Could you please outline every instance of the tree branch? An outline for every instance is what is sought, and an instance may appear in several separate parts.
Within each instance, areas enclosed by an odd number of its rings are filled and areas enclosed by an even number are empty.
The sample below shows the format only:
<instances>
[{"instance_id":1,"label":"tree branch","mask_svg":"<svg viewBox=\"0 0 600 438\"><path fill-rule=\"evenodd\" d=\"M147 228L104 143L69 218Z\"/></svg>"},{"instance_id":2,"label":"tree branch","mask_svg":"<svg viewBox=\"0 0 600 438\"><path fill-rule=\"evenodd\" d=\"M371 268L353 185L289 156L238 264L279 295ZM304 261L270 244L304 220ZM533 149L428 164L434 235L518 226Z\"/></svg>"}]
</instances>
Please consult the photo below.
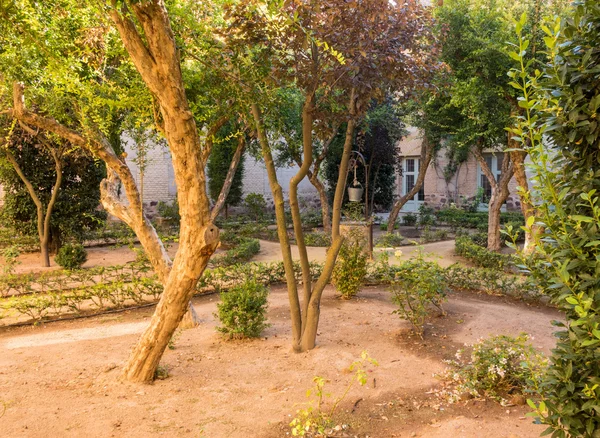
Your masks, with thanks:
<instances>
[{"instance_id":1,"label":"tree branch","mask_svg":"<svg viewBox=\"0 0 600 438\"><path fill-rule=\"evenodd\" d=\"M225 115L215 121L210 127L206 135L205 145L202 151L202 161L206 164L212 149L214 142L214 138L217 133L229 120L229 116Z\"/></svg>"},{"instance_id":2,"label":"tree branch","mask_svg":"<svg viewBox=\"0 0 600 438\"><path fill-rule=\"evenodd\" d=\"M482 171L488 180L493 190L498 190L498 182L495 177L492 171L488 165L481 151L480 147L475 147L472 152L476 159L479 163ZM504 160L503 163L504 165Z\"/></svg>"},{"instance_id":3,"label":"tree branch","mask_svg":"<svg viewBox=\"0 0 600 438\"><path fill-rule=\"evenodd\" d=\"M97 139L85 137L76 131L68 128L52 118L41 116L26 109L24 103L24 85L15 82L13 86L13 95L14 107L11 113L14 118L42 130L54 133L73 145L83 148L104 161L107 167L107 178L101 182L101 199L104 206L109 212L122 220L136 232L151 262L161 281L166 281L171 267L171 261L153 226L143 213L141 198L134 178L128 166L117 156L109 142L99 134ZM129 205L125 205L118 197L116 188L119 182L123 184Z\"/></svg>"},{"instance_id":4,"label":"tree branch","mask_svg":"<svg viewBox=\"0 0 600 438\"><path fill-rule=\"evenodd\" d=\"M246 144L245 135L243 132L238 140L238 144L232 160L226 177L217 200L212 210L210 218L212 223L220 213L225 204L228 195L230 190L239 164L243 155Z\"/></svg>"}]
</instances>

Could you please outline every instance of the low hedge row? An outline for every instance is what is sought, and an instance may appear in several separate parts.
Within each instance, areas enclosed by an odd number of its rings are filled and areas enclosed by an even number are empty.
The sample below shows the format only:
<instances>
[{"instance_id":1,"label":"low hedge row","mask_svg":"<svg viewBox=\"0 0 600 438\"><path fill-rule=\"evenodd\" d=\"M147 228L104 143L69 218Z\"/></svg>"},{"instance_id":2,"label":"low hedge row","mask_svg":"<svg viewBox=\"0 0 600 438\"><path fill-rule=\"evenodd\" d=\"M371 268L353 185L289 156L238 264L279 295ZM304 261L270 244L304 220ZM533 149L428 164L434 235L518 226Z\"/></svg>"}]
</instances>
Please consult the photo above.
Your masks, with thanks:
<instances>
[{"instance_id":1,"label":"low hedge row","mask_svg":"<svg viewBox=\"0 0 600 438\"><path fill-rule=\"evenodd\" d=\"M503 270L510 269L513 265L513 258L509 255L490 251L476 243L471 236L460 236L455 239L455 250L456 254L461 256L470 261L479 267Z\"/></svg>"},{"instance_id":2,"label":"low hedge row","mask_svg":"<svg viewBox=\"0 0 600 438\"><path fill-rule=\"evenodd\" d=\"M482 229L487 229L488 217L488 212L469 212L456 208L447 208L435 212L436 223L458 228L465 228ZM524 226L524 218L521 212L504 212L500 214L500 224L513 223L518 223Z\"/></svg>"},{"instance_id":3,"label":"low hedge row","mask_svg":"<svg viewBox=\"0 0 600 438\"><path fill-rule=\"evenodd\" d=\"M27 316L34 321L59 317L66 314L96 314L112 309L130 307L157 301L164 289L155 276L144 270L135 268L131 270L129 275L123 275L120 280L105 284L90 284L65 291L38 292L2 299L0 306L0 319L17 315ZM477 291L489 294L500 294L529 299L540 297L538 288L527 278L488 268L477 268L454 265L447 268L439 268L446 287L451 289ZM206 270L197 285L197 294L202 294L227 290L246 281L251 280L263 285L286 283L285 272L282 261L275 263L239 263L229 266L221 266ZM400 277L414 269L414 265L407 262L399 265L389 265L386 260L368 264L364 283L374 285L390 284L391 280ZM319 277L323 268L323 263L312 262L311 271L313 281ZM296 281L301 283L301 270L299 264L295 264Z\"/></svg>"}]
</instances>

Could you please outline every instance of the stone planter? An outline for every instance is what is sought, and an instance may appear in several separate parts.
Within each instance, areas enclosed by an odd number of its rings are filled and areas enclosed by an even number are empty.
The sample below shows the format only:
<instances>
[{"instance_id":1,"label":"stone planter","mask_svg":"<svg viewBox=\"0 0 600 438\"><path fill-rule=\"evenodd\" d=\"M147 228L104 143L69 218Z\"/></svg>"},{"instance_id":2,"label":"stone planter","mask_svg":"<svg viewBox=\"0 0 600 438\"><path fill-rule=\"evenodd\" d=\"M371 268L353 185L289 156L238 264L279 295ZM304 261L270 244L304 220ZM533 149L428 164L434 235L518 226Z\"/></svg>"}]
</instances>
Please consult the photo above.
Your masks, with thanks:
<instances>
[{"instance_id":1,"label":"stone planter","mask_svg":"<svg viewBox=\"0 0 600 438\"><path fill-rule=\"evenodd\" d=\"M372 223L364 221L345 221L340 224L340 233L345 236L348 236L353 230L357 230L364 238L364 251L370 258L373 250L372 233Z\"/></svg>"}]
</instances>

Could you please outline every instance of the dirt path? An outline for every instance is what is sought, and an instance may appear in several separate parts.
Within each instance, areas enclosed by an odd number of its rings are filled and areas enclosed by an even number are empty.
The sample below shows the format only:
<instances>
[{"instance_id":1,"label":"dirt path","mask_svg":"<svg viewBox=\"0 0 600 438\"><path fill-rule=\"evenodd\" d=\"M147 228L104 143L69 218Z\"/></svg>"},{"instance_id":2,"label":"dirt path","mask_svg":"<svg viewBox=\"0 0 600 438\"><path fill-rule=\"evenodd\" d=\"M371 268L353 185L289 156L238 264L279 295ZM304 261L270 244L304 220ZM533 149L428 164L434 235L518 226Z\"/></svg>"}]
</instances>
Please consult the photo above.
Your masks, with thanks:
<instances>
[{"instance_id":1,"label":"dirt path","mask_svg":"<svg viewBox=\"0 0 600 438\"><path fill-rule=\"evenodd\" d=\"M214 330L217 295L198 298L194 304L203 321L199 328L182 332L176 340L174 349L166 352L162 363L170 369L171 378L141 386L118 383L119 369L151 314L151 309L33 327L8 329L0 332L0 403L7 407L0 421L0 437L145 437L159 435L171 437L286 437L286 424L306 400L306 392L316 374L329 379L328 391L339 395L350 378L346 368L365 349L381 363L370 375L367 387L352 389L341 410L352 427L352 433L362 437L416 436L421 437L535 437L544 429L523 418L526 407L503 408L493 403L471 402L465 406L445 406L426 393L438 383L432 375L444 369L443 358L450 358L461 345L491 333L517 334L524 330L535 335L534 343L547 352L553 344L551 319L561 317L550 309L532 307L497 298L453 294L447 306L448 317L431 319L424 342L406 336L409 326L390 313L395 309L386 290L366 287L355 301L339 301L330 288L324 295L318 348L306 354L293 354L289 348L290 329L286 290L281 286L273 288L270 297L269 321L272 325L259 340L240 342L225 341ZM344 413L355 407L353 415Z\"/></svg>"},{"instance_id":2,"label":"dirt path","mask_svg":"<svg viewBox=\"0 0 600 438\"><path fill-rule=\"evenodd\" d=\"M126 246L108 246L104 247L95 247L87 248L88 254L88 261L84 264L85 268L117 265L121 265L135 260L136 253ZM448 266L460 260L454 254L454 240L426 244L418 246L405 246L400 248L404 255L398 259L393 255L395 251L388 250L391 263L410 258L418 248L422 248L425 253L430 255L430 259L435 260L443 266ZM43 272L49 270L60 269L51 256L51 268L44 268L40 266L40 253L26 253L19 257L20 264L15 269L16 273L35 272ZM264 240L260 240L261 250L251 261L269 262L282 260L281 252L279 243ZM325 261L325 248L319 247L307 247L309 259L319 261ZM168 246L169 255L174 256L179 245L175 243ZM295 259L299 259L297 246L292 245L292 254ZM375 254L384 250L375 248Z\"/></svg>"},{"instance_id":3,"label":"dirt path","mask_svg":"<svg viewBox=\"0 0 600 438\"><path fill-rule=\"evenodd\" d=\"M403 254L399 257L394 256L397 250L376 248L374 250L375 254L387 251L390 257L390 263L397 263L401 261L407 260L414 256L418 250L422 250L428 259L436 261L442 266L448 266L459 261L465 262L454 254L454 240L450 240L414 246L406 246L398 248ZM255 261L268 262L282 260L281 252L279 243L260 240L261 252L251 260ZM326 248L316 247L307 247L309 260L321 261L325 261ZM292 255L295 259L299 258L297 246L292 246Z\"/></svg>"}]
</instances>

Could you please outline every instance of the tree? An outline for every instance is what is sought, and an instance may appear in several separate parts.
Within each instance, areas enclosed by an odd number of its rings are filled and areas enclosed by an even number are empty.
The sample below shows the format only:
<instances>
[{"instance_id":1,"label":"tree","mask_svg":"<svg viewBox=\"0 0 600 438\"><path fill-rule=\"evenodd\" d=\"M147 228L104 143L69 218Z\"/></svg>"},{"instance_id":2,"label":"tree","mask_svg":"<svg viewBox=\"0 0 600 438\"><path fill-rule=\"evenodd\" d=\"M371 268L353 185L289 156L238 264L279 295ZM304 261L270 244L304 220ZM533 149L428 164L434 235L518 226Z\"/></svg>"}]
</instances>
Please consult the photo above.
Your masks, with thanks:
<instances>
[{"instance_id":1,"label":"tree","mask_svg":"<svg viewBox=\"0 0 600 438\"><path fill-rule=\"evenodd\" d=\"M267 7L245 4L232 13L234 19L229 27L237 30L230 38L231 44L244 60L240 65L260 65L267 73L259 83L249 90L249 100L274 199L278 231L285 267L290 305L294 351L305 351L314 348L320 314L320 300L324 289L330 278L343 238L340 233L341 209L355 129L373 99L382 99L390 88L398 92L404 92L427 77L429 50L427 43L429 17L419 3L411 1L399 6L383 0L368 0L356 2L353 8L348 8L346 2L333 1L286 3L281 10L278 3ZM313 133L320 117L334 125L328 117L339 117L346 123L344 145L332 208L332 241L322 274L313 287L298 204L297 187L310 171L314 156ZM302 95L302 159L300 168L290 181L289 202L296 241L299 249L302 278L303 299L301 304L295 279L285 217L283 193L276 174L271 143L266 129L270 111L268 90L294 83ZM319 102L322 96L335 98L339 112L321 115Z\"/></svg>"},{"instance_id":2,"label":"tree","mask_svg":"<svg viewBox=\"0 0 600 438\"><path fill-rule=\"evenodd\" d=\"M560 10L563 1L534 0L516 3L503 0L492 2L476 0L448 0L435 10L441 42L441 61L448 65L448 91L434 95L440 102L436 106L445 109L438 115L432 114L431 120L439 127L445 127L447 136L452 137L446 146L454 150L450 155L467 157L462 151L467 150L478 162L491 187L491 195L488 201L489 218L488 225L488 250L499 250L501 246L499 214L501 209L509 194L508 185L514 174L522 189L519 193L523 212L527 219L533 214L530 200L526 194L528 187L524 164L527 151L505 133L522 111L507 74L514 62L505 47L507 41L514 41L513 26L509 17L524 11L531 11L528 29L535 37L534 47L541 38L539 22L544 12ZM497 179L484 158L484 152L502 153L501 177ZM532 62L528 67L535 68L536 63ZM453 110L456 114L449 115L448 110ZM534 51L533 58L540 56ZM530 242L529 232L526 241Z\"/></svg>"},{"instance_id":3,"label":"tree","mask_svg":"<svg viewBox=\"0 0 600 438\"><path fill-rule=\"evenodd\" d=\"M600 62L600 7L595 0L575 1L566 19L547 23L543 27L549 58L543 69L531 71L528 52L532 43L523 31L526 21L525 15L514 24L520 41L514 57L520 65L511 72L512 85L518 91L520 105L524 109L511 133L531 154L536 194L532 199L538 216L527 221L527 228L538 224L544 232L536 236L536 252L524 258L525 263L542 290L565 315L567 322L555 321L554 325L558 327L556 348L552 350L549 368L538 390L542 397L540 404L529 401L540 421L550 427L542 434L557 437L596 437L600 428L600 372L599 349L600 343L598 277L600 255L597 237L600 224L600 127L597 116L600 105L600 90L597 85Z\"/></svg>"},{"instance_id":4,"label":"tree","mask_svg":"<svg viewBox=\"0 0 600 438\"><path fill-rule=\"evenodd\" d=\"M165 3L161 0L119 2L115 0L105 7L83 6L76 4L50 2L26 8L15 8L13 18L17 25L6 29L14 40L10 46L12 63L2 63L6 79L18 79L21 74L30 79L21 55L16 48L20 44L33 53L33 58L42 68L36 74L50 73L45 82L28 81L33 97L52 96L62 90L56 81L64 81L69 92L58 95L77 109L75 113L47 105L36 99L35 112L25 104L23 83L15 82L13 88L13 104L6 114L29 126L54 134L75 146L89 151L104 162L107 168L107 176L101 183L101 202L107 211L121 219L134 230L165 289L155 312L124 368L123 375L129 381L146 382L152 380L164 350L187 310L198 280L219 243L219 232L212 222L206 185L205 166L211 150L215 132L222 126L226 105L213 105L202 121L202 136L187 98L178 42L173 31ZM181 217L179 248L175 259L171 260L151 223L143 213L140 194L132 174L122 156L118 156L107 137L108 131L102 126L109 113L104 105L126 107L131 114L139 116L144 111L153 115L153 126L165 137L171 152ZM81 57L86 51L88 41L80 37L91 29L98 32L97 39L91 41L99 53L92 50L92 54L108 58L98 63L94 57ZM46 41L45 35L23 36L26 32L52 32L53 37L43 52L32 41ZM106 19L107 15L119 36L118 40ZM182 16L195 17L188 9L185 14L175 15L179 20ZM125 194L127 202L123 202L118 192ZM100 18L104 27L95 26ZM57 69L62 71L64 76L56 75ZM133 74L132 65L140 75ZM186 4L176 5L185 10ZM37 24L26 28L25 23ZM43 107L48 113L39 111Z\"/></svg>"},{"instance_id":5,"label":"tree","mask_svg":"<svg viewBox=\"0 0 600 438\"><path fill-rule=\"evenodd\" d=\"M224 138L214 144L213 149L207 164L207 173L209 180L208 185L210 196L214 203L218 202L232 163L238 163L228 193L224 195L225 199L225 216L228 217L228 206L233 205L237 205L242 199L242 184L244 172L244 153L246 141L245 133L237 133L237 139L227 126L221 129Z\"/></svg>"},{"instance_id":6,"label":"tree","mask_svg":"<svg viewBox=\"0 0 600 438\"><path fill-rule=\"evenodd\" d=\"M270 125L269 129L281 137L282 141L273 140L272 145L276 152L275 157L277 167L285 167L291 164L301 167L302 163L302 95L297 88L285 88L277 91L277 104L279 108L274 124ZM339 121L334 117L330 117L336 112L332 107L320 110L321 115L327 113L329 117L317 120L317 129L313 136L313 162L311 167L307 172L307 177L318 193L321 207L322 220L324 232L331 233L331 213L327 190L321 178L322 166L326 161L335 140L339 138L340 128ZM325 102L321 102L321 106L325 106L332 101L325 99ZM332 119L332 125L327 125L328 119Z\"/></svg>"},{"instance_id":7,"label":"tree","mask_svg":"<svg viewBox=\"0 0 600 438\"><path fill-rule=\"evenodd\" d=\"M5 188L4 204L2 210L3 222L23 234L38 234L39 238L43 266L49 266L49 254L56 251L60 248L62 240L72 238L81 239L84 231L96 229L104 223L107 214L97 210L100 196L99 184L104 175L103 169L89 156L73 149L60 140L46 138L43 133L28 133L20 127L11 125L7 132L8 141L0 154L4 153L6 166L0 167L0 182Z\"/></svg>"},{"instance_id":8,"label":"tree","mask_svg":"<svg viewBox=\"0 0 600 438\"><path fill-rule=\"evenodd\" d=\"M446 69L439 69L432 80L435 85L429 89L419 90L412 99L408 101L404 110L409 124L418 128L421 136L420 160L419 171L413 187L404 195L399 198L393 205L388 218L388 232L393 232L398 215L403 206L417 195L424 183L426 173L433 159L441 148L443 139L446 131L446 126L450 126L454 111L448 111L443 98L447 93ZM443 120L442 126L437 124Z\"/></svg>"},{"instance_id":9,"label":"tree","mask_svg":"<svg viewBox=\"0 0 600 438\"><path fill-rule=\"evenodd\" d=\"M398 154L397 143L404 134L404 124L400 116L398 106L392 97L388 96L383 102L373 104L358 127L356 136L353 140L352 150L360 153L360 157L356 154L353 160L352 172L348 173L345 182L346 186L352 183L354 178L354 166L356 171L357 179L365 189L365 215L370 216L376 206L382 209L388 209L392 206L396 172L400 165L400 158ZM330 147L331 151L326 159L325 174L329 189L329 198L333 199L338 176L338 169L343 147L343 138L337 137ZM347 194L344 199L344 204L347 199Z\"/></svg>"}]
</instances>

